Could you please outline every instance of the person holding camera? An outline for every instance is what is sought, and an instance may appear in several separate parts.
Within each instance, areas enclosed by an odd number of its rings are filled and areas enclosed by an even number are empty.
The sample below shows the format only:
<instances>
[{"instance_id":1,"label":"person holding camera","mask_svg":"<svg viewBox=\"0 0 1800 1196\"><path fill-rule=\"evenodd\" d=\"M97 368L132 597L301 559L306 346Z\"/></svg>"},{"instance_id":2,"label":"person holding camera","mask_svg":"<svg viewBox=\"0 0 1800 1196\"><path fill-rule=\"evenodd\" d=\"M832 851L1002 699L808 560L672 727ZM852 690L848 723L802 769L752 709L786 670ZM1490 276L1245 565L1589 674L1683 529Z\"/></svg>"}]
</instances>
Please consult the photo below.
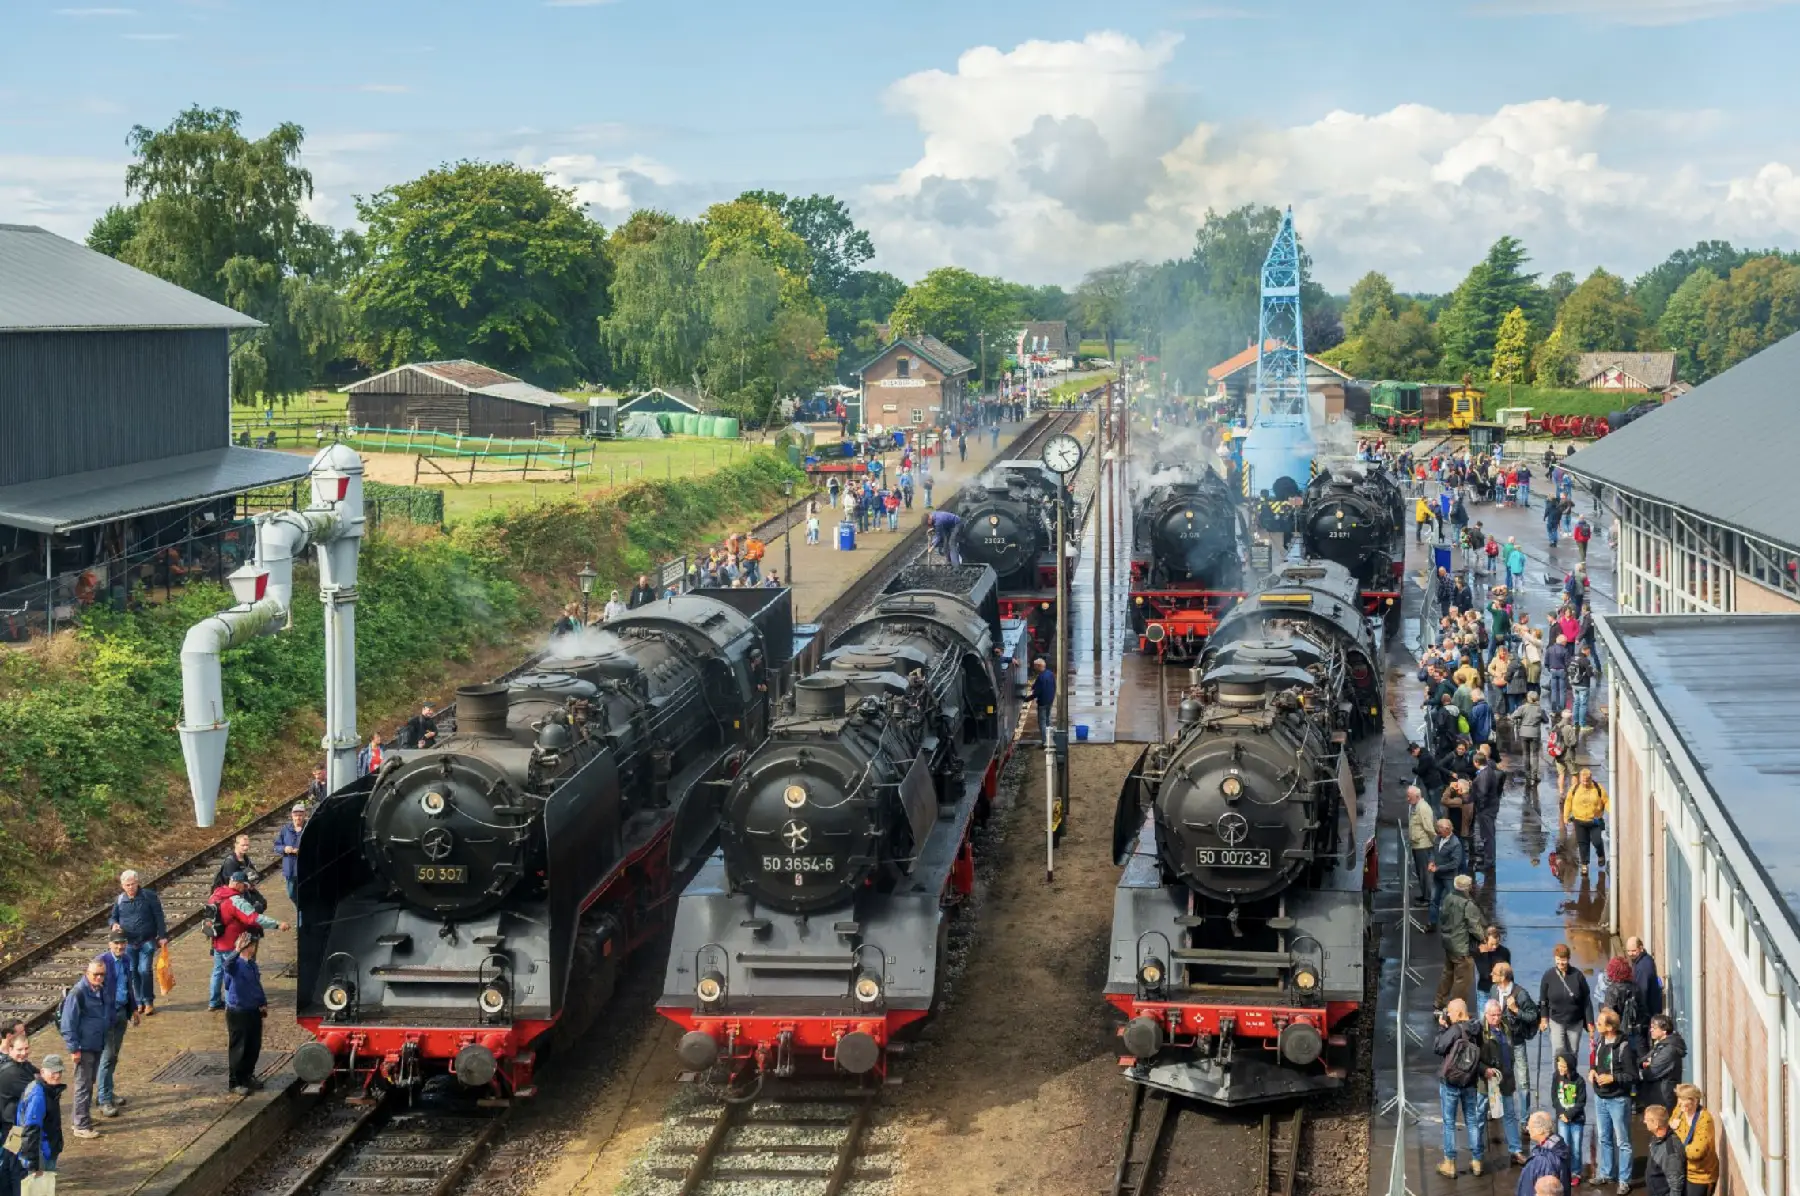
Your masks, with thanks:
<instances>
[{"instance_id":1,"label":"person holding camera","mask_svg":"<svg viewBox=\"0 0 1800 1196\"><path fill-rule=\"evenodd\" d=\"M209 1010L217 1012L227 1008L223 992L226 960L238 953L239 939L246 933L257 939L267 929L288 930L288 924L269 917L264 913L266 903L252 887L246 873L238 872L232 875L228 883L215 890L209 901L208 930L212 938L213 968L209 993Z\"/></svg>"}]
</instances>

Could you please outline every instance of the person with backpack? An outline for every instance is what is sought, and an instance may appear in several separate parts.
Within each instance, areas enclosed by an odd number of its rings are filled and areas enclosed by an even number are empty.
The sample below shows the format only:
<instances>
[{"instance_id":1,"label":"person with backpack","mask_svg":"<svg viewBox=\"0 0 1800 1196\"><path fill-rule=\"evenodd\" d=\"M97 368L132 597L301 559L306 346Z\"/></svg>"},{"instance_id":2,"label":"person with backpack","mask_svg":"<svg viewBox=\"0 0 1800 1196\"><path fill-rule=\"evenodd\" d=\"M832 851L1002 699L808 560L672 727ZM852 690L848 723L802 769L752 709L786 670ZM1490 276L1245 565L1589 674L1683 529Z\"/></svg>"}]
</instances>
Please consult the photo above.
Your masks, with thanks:
<instances>
[{"instance_id":1,"label":"person with backpack","mask_svg":"<svg viewBox=\"0 0 1800 1196\"><path fill-rule=\"evenodd\" d=\"M1546 754L1555 766L1558 785L1558 800L1562 800L1572 786L1578 771L1574 760L1580 740L1580 731L1571 712L1565 711L1558 716L1545 745Z\"/></svg>"},{"instance_id":2,"label":"person with backpack","mask_svg":"<svg viewBox=\"0 0 1800 1196\"><path fill-rule=\"evenodd\" d=\"M1434 1040L1434 1051L1442 1060L1439 1077L1440 1108L1443 1131L1442 1149L1443 1159L1437 1170L1448 1179L1457 1176L1456 1115L1461 1110L1471 1161L1471 1173L1476 1176L1483 1175L1488 1107L1483 1085L1481 1028L1470 1020L1466 1002L1459 998L1449 1002L1439 1016L1440 1028Z\"/></svg>"},{"instance_id":3,"label":"person with backpack","mask_svg":"<svg viewBox=\"0 0 1800 1196\"><path fill-rule=\"evenodd\" d=\"M1585 516L1576 518L1572 532L1572 537L1576 545L1580 562L1585 565L1587 558L1589 544L1592 538L1592 530Z\"/></svg>"},{"instance_id":4,"label":"person with backpack","mask_svg":"<svg viewBox=\"0 0 1800 1196\"><path fill-rule=\"evenodd\" d=\"M251 897L248 877L241 872L234 874L227 884L216 889L210 897L203 925L212 945L213 966L209 991L209 1010L216 1012L226 1009L223 991L226 960L236 953L239 939L247 931L259 937L262 931L270 929L286 931L290 926L265 915Z\"/></svg>"},{"instance_id":5,"label":"person with backpack","mask_svg":"<svg viewBox=\"0 0 1800 1196\"><path fill-rule=\"evenodd\" d=\"M1613 1010L1619 1016L1621 1032L1636 1043L1644 1041L1647 1034L1649 1014L1643 1007L1640 995L1633 981L1632 969L1628 960L1621 956L1610 959L1605 969L1605 986L1601 993L1599 1003L1601 1008Z\"/></svg>"},{"instance_id":6,"label":"person with backpack","mask_svg":"<svg viewBox=\"0 0 1800 1196\"><path fill-rule=\"evenodd\" d=\"M1521 1171L1515 1189L1516 1196L1534 1196L1540 1181L1552 1178L1559 1186L1558 1190L1566 1194L1571 1192L1575 1177L1576 1161L1568 1143L1558 1134L1556 1121L1550 1112L1539 1110L1530 1115L1528 1127L1532 1150Z\"/></svg>"},{"instance_id":7,"label":"person with backpack","mask_svg":"<svg viewBox=\"0 0 1800 1196\"><path fill-rule=\"evenodd\" d=\"M1498 1101L1503 1129L1503 1139L1507 1150L1516 1166L1526 1162L1521 1135L1521 1118L1529 1083L1528 1063L1523 1044L1516 1042L1508 1031L1501 1002L1491 999L1486 1003L1481 1033L1483 1073L1490 1110Z\"/></svg>"},{"instance_id":8,"label":"person with backpack","mask_svg":"<svg viewBox=\"0 0 1800 1196\"><path fill-rule=\"evenodd\" d=\"M1610 1009L1602 1009L1597 1018L1589 1080L1593 1087L1599 1119L1595 1183L1603 1186L1617 1177L1620 1196L1629 1192L1629 1181L1634 1167L1630 1134L1631 1088L1638 1075L1638 1055L1630 1041L1621 1031L1618 1014Z\"/></svg>"},{"instance_id":9,"label":"person with backpack","mask_svg":"<svg viewBox=\"0 0 1800 1196\"><path fill-rule=\"evenodd\" d=\"M1604 818L1609 808L1609 799L1603 786L1593 778L1590 768L1581 768L1576 782L1570 789L1562 804L1561 821L1573 829L1580 861L1580 874L1585 877L1589 874L1590 852L1597 854L1600 867L1607 868Z\"/></svg>"}]
</instances>

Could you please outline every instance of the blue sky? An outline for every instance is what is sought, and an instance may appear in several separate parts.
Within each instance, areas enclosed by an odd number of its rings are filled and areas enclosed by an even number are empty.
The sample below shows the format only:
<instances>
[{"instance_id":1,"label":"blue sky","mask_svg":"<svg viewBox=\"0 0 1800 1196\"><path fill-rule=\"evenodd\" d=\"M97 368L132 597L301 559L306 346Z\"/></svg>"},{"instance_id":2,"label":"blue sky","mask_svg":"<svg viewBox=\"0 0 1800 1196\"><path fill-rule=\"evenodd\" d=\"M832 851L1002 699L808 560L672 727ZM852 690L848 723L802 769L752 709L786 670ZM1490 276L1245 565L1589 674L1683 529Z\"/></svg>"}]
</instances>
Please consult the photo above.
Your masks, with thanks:
<instances>
[{"instance_id":1,"label":"blue sky","mask_svg":"<svg viewBox=\"0 0 1800 1196\"><path fill-rule=\"evenodd\" d=\"M284 119L305 126L320 219L353 220L353 197L462 156L545 166L608 223L646 202L688 214L751 185L839 193L875 233L882 264L909 278L946 261L1029 280L1071 282L1103 261L1181 253L1206 206L1290 201L1327 285L1342 287L1367 268L1386 268L1403 286L1449 286L1496 235L1523 235L1543 268L1638 270L1703 235L1785 245L1800 244L1800 152L1792 48L1800 45L1800 4L1789 0L1495 0L1080 4L1058 0L913 0L898 5L617 0L601 4L96 0L50 5L7 0L0 18L0 220L36 222L75 236L121 191L130 125L161 125L189 102L238 108L253 135Z\"/></svg>"}]
</instances>

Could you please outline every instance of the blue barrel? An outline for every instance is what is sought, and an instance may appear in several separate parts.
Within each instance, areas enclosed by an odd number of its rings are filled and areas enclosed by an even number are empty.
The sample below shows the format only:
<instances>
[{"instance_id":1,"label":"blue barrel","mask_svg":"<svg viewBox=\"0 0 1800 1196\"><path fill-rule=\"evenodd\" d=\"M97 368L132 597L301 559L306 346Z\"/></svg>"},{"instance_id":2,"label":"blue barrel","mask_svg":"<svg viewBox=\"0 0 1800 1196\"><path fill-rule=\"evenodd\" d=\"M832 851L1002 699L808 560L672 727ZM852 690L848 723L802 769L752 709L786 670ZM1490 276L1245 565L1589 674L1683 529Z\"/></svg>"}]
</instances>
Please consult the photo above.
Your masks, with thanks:
<instances>
[{"instance_id":1,"label":"blue barrel","mask_svg":"<svg viewBox=\"0 0 1800 1196\"><path fill-rule=\"evenodd\" d=\"M848 551L854 550L856 546L856 524L850 521L843 521L838 524L837 546L839 550Z\"/></svg>"},{"instance_id":2,"label":"blue barrel","mask_svg":"<svg viewBox=\"0 0 1800 1196\"><path fill-rule=\"evenodd\" d=\"M855 456L856 452L856 446L854 442L847 440L840 442L840 455L847 458Z\"/></svg>"},{"instance_id":3,"label":"blue barrel","mask_svg":"<svg viewBox=\"0 0 1800 1196\"><path fill-rule=\"evenodd\" d=\"M1439 540L1433 549L1433 561L1434 575L1436 569L1440 568L1453 573L1454 569L1452 561L1452 547L1447 541Z\"/></svg>"},{"instance_id":4,"label":"blue barrel","mask_svg":"<svg viewBox=\"0 0 1800 1196\"><path fill-rule=\"evenodd\" d=\"M895 430L892 434L895 449L904 449L906 444L906 432L903 430Z\"/></svg>"}]
</instances>

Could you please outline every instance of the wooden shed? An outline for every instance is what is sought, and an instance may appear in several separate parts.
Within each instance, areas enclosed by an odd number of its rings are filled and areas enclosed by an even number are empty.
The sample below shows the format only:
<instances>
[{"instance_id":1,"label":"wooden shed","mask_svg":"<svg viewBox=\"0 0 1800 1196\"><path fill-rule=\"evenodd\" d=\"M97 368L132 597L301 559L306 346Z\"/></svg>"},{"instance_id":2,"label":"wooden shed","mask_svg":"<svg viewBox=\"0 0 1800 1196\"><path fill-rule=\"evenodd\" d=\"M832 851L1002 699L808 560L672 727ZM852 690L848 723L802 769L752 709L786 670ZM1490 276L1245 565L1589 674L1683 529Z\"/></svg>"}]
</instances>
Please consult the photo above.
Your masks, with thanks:
<instances>
[{"instance_id":1,"label":"wooden shed","mask_svg":"<svg viewBox=\"0 0 1800 1196\"><path fill-rule=\"evenodd\" d=\"M619 403L618 416L621 423L628 416L635 413L671 414L700 414L701 408L696 399L688 397L669 388L654 387Z\"/></svg>"},{"instance_id":2,"label":"wooden shed","mask_svg":"<svg viewBox=\"0 0 1800 1196\"><path fill-rule=\"evenodd\" d=\"M409 363L342 388L349 396L347 419L358 428L383 428L524 439L582 434L585 400L569 400L497 370L467 360Z\"/></svg>"}]
</instances>

